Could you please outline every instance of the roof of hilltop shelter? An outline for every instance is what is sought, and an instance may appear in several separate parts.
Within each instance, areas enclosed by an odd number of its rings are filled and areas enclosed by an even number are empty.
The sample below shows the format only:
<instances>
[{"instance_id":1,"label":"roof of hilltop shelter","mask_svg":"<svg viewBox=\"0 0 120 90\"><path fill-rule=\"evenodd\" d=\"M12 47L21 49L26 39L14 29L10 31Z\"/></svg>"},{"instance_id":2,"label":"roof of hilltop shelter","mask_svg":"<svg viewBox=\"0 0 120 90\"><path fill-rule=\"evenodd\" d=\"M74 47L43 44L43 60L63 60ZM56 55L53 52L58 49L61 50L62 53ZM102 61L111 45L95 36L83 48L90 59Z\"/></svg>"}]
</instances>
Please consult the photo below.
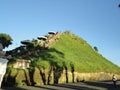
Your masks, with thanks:
<instances>
[{"instance_id":1,"label":"roof of hilltop shelter","mask_svg":"<svg viewBox=\"0 0 120 90\"><path fill-rule=\"evenodd\" d=\"M48 34L55 34L57 33L53 31L49 31Z\"/></svg>"},{"instance_id":2,"label":"roof of hilltop shelter","mask_svg":"<svg viewBox=\"0 0 120 90\"><path fill-rule=\"evenodd\" d=\"M25 41L21 41L21 43L26 45L31 44L32 44L34 43L29 40L23 40Z\"/></svg>"},{"instance_id":3,"label":"roof of hilltop shelter","mask_svg":"<svg viewBox=\"0 0 120 90\"><path fill-rule=\"evenodd\" d=\"M43 36L38 36L38 39L41 40L47 40L47 37Z\"/></svg>"}]
</instances>

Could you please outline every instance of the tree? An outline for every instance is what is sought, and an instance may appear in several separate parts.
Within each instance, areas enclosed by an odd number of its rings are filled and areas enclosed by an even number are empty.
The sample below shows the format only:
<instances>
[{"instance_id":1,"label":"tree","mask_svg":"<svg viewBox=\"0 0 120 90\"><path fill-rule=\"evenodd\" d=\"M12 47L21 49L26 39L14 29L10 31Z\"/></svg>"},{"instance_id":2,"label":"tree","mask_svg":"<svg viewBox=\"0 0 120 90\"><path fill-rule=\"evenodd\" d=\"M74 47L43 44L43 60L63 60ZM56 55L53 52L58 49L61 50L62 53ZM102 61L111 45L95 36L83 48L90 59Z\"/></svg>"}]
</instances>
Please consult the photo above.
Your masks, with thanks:
<instances>
[{"instance_id":1,"label":"tree","mask_svg":"<svg viewBox=\"0 0 120 90\"><path fill-rule=\"evenodd\" d=\"M94 45L94 50L98 52L98 48L95 46Z\"/></svg>"},{"instance_id":2,"label":"tree","mask_svg":"<svg viewBox=\"0 0 120 90\"><path fill-rule=\"evenodd\" d=\"M120 9L120 4L118 6Z\"/></svg>"},{"instance_id":3,"label":"tree","mask_svg":"<svg viewBox=\"0 0 120 90\"><path fill-rule=\"evenodd\" d=\"M7 47L12 44L12 39L10 35L9 37L9 35L4 33L0 33L0 42L3 46L3 50L6 46Z\"/></svg>"}]
</instances>

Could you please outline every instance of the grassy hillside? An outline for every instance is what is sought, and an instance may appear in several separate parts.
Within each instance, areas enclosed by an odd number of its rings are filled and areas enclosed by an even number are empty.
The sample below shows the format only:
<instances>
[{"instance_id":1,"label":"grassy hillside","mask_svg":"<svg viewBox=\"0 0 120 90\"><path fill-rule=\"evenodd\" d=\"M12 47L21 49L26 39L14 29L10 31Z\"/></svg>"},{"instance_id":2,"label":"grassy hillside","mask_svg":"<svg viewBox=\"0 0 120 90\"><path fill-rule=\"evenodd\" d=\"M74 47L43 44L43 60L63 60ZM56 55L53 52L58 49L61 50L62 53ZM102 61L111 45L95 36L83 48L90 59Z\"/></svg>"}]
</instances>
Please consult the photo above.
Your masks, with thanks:
<instances>
[{"instance_id":1,"label":"grassy hillside","mask_svg":"<svg viewBox=\"0 0 120 90\"><path fill-rule=\"evenodd\" d=\"M44 50L40 55L40 62L42 61L52 63L56 65L58 67L63 67L64 65L68 67L69 71L71 68L71 66L73 66L75 71L80 72L114 72L118 73L120 72L120 68L106 59L92 48L86 41L79 37L73 34L67 34L63 33L60 37L61 38L57 38L57 39L51 46L48 50ZM44 66L43 63L42 65Z\"/></svg>"},{"instance_id":2,"label":"grassy hillside","mask_svg":"<svg viewBox=\"0 0 120 90\"><path fill-rule=\"evenodd\" d=\"M86 78L86 80L101 80L101 73L99 77L99 73L101 72L108 73L114 74L112 73L120 74L120 67L112 63L105 58L93 49L86 41L79 37L73 34L71 34L67 32L68 33L58 33L54 35L50 35L46 41L38 42L38 40L32 40L33 44L29 44L25 46L24 45L6 53L12 55L13 59L9 60L8 66L4 80L4 85L7 86L16 86L29 85L40 84L40 85L64 83L73 82L77 80L83 80L85 76L86 77L87 74L82 77L80 72L84 73L88 72L91 73L97 73L94 78L93 76ZM19 60L31 60L30 63L30 67L25 69L17 68L13 68L14 63L18 61ZM109 80L111 79L111 75L104 74L104 75L102 73L102 80ZM76 72L80 74L76 74L73 72ZM18 51L18 50L20 50L19 54ZM109 75L109 79L108 77Z\"/></svg>"}]
</instances>

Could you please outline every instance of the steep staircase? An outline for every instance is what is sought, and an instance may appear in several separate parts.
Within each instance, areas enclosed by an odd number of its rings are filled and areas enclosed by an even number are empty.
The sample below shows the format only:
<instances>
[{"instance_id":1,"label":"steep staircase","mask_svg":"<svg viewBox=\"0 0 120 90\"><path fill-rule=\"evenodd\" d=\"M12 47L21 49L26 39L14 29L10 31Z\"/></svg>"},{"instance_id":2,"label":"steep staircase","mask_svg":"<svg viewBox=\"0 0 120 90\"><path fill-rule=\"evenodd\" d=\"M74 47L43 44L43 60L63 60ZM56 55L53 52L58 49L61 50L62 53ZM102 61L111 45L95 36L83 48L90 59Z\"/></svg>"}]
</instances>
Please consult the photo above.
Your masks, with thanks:
<instances>
[{"instance_id":1,"label":"steep staircase","mask_svg":"<svg viewBox=\"0 0 120 90\"><path fill-rule=\"evenodd\" d=\"M63 33L57 33L53 35L47 40L46 44L45 42L45 47L49 47L48 48L54 43L55 43L58 38L60 38L60 35Z\"/></svg>"}]
</instances>

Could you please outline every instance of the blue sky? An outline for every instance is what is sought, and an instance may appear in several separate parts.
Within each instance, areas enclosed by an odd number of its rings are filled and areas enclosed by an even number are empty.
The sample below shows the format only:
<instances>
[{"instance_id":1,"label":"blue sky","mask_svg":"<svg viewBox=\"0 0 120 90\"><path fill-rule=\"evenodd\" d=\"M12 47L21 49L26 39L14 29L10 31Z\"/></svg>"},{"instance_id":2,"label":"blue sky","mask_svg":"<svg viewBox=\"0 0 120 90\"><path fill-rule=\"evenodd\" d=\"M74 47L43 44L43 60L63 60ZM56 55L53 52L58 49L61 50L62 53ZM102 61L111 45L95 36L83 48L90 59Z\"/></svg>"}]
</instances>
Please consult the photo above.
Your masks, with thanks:
<instances>
[{"instance_id":1,"label":"blue sky","mask_svg":"<svg viewBox=\"0 0 120 90\"><path fill-rule=\"evenodd\" d=\"M100 55L101 54L112 62L120 66L120 39L119 41L120 35L120 8L118 8L118 4L120 3L120 0L0 0L0 33L6 33L10 35L13 39L13 45L9 46L10 47L4 50L11 50L20 45L20 41L28 39L31 40L34 38L37 38L37 36L45 35L49 31L64 31L69 30L73 33L76 34L81 37L85 40L93 47L93 46L97 46L99 50Z\"/></svg>"}]
</instances>

